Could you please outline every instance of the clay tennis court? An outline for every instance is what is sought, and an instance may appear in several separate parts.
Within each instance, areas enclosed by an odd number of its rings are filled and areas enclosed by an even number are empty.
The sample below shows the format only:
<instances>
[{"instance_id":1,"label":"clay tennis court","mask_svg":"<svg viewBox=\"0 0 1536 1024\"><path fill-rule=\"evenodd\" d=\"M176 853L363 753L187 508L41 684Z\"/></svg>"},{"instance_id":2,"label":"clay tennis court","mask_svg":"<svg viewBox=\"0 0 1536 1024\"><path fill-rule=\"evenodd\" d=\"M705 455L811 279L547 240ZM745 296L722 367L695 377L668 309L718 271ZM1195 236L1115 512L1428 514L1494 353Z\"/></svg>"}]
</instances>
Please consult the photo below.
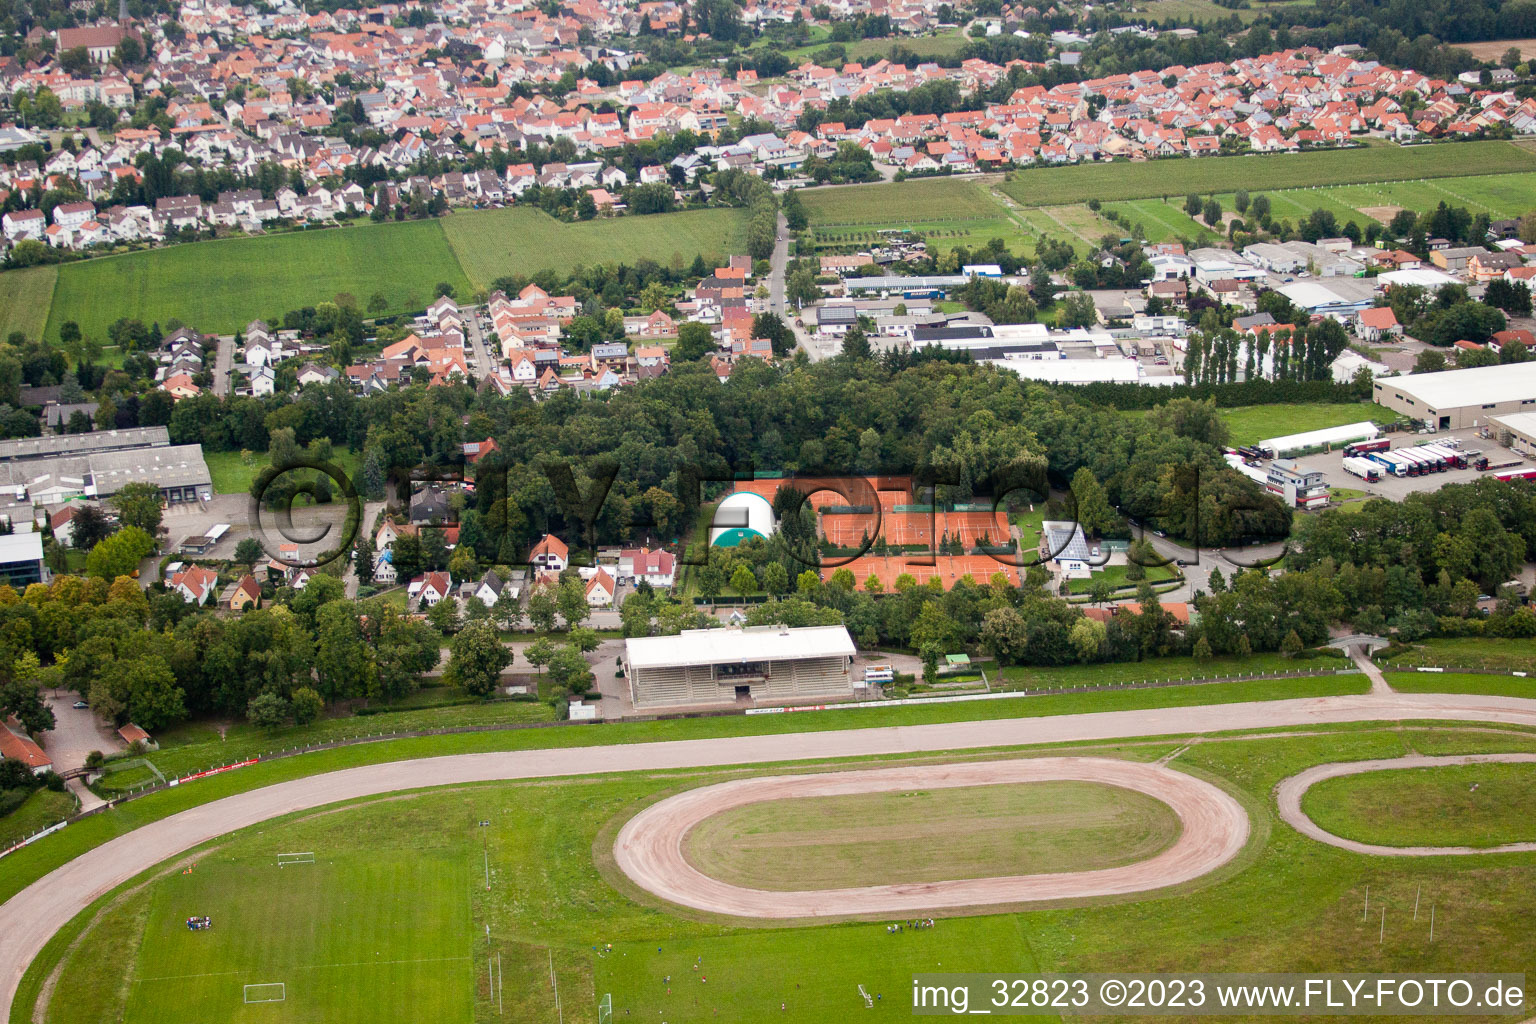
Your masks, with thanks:
<instances>
[{"instance_id":1,"label":"clay tennis court","mask_svg":"<svg viewBox=\"0 0 1536 1024\"><path fill-rule=\"evenodd\" d=\"M686 791L644 809L623 826L614 844L615 864L637 885L664 900L699 910L734 916L779 919L932 912L936 910L1127 894L1162 888L1196 879L1231 861L1246 843L1251 829L1245 811L1233 797L1211 784L1162 765L1093 757L1049 757L740 779ZM759 802L813 797L1048 781L1074 781L1100 783L1132 790L1166 803L1179 817L1182 832L1172 846L1154 857L1128 865L1096 870L785 892L751 889L726 883L699 872L684 856L684 838L695 825L724 811Z\"/></svg>"},{"instance_id":2,"label":"clay tennis court","mask_svg":"<svg viewBox=\"0 0 1536 1024\"><path fill-rule=\"evenodd\" d=\"M985 540L990 545L1004 545L1011 537L1011 525L1003 512L964 511L898 511L884 510L878 517L871 513L823 513L820 518L822 533L830 543L843 547L859 547L865 535L872 540L882 539L889 545L930 545L958 537L966 548L971 548Z\"/></svg>"},{"instance_id":3,"label":"clay tennis court","mask_svg":"<svg viewBox=\"0 0 1536 1024\"><path fill-rule=\"evenodd\" d=\"M911 576L920 586L936 578L946 590L968 574L979 584L986 584L995 573L1002 573L1011 584L1019 584L1019 570L1006 562L1015 555L1004 554L995 558L989 555L929 556L918 554L883 556L867 554L848 560L827 555L823 559L823 572L829 573L844 568L852 572L858 588L864 589L868 577L872 575L879 579L883 591L893 591L897 579L903 574Z\"/></svg>"}]
</instances>

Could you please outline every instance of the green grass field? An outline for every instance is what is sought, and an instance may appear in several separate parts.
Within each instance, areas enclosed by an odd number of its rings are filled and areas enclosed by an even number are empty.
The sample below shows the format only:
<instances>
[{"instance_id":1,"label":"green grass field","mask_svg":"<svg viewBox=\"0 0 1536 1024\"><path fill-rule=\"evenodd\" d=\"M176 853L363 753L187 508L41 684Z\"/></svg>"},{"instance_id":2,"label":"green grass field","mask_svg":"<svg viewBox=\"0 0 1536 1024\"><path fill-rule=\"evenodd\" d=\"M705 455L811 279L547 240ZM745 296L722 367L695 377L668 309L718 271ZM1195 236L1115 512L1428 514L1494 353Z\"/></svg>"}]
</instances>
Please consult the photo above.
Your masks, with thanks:
<instances>
[{"instance_id":1,"label":"green grass field","mask_svg":"<svg viewBox=\"0 0 1536 1024\"><path fill-rule=\"evenodd\" d=\"M1001 188L1023 206L1051 206L1078 203L1094 198L1106 202L1183 196L1189 193L1230 193L1241 187L1251 192L1430 178L1460 178L1475 168L1480 174L1499 175L1536 171L1536 154L1507 142L1491 141L1406 147L1391 145L1356 149L1276 155L1255 155L1178 161L1176 165L1163 161L1030 168L1018 171Z\"/></svg>"},{"instance_id":2,"label":"green grass field","mask_svg":"<svg viewBox=\"0 0 1536 1024\"><path fill-rule=\"evenodd\" d=\"M1392 688L1404 692L1451 693L1465 693L1509 696L1536 699L1536 678L1475 673L1457 673L1451 672L1431 673L1387 671L1383 673Z\"/></svg>"},{"instance_id":3,"label":"green grass field","mask_svg":"<svg viewBox=\"0 0 1536 1024\"><path fill-rule=\"evenodd\" d=\"M1247 445L1271 438L1375 419L1382 411L1372 403L1342 404L1320 403L1299 403L1295 404L1222 408L1218 413L1230 429L1230 444Z\"/></svg>"},{"instance_id":4,"label":"green grass field","mask_svg":"<svg viewBox=\"0 0 1536 1024\"><path fill-rule=\"evenodd\" d=\"M1168 806L1148 796L1117 787L1082 782L1055 782L781 800L747 805L700 822L684 839L688 861L706 874L733 884L779 891L922 882L1108 868L1154 856L1172 844L1181 832L1178 819Z\"/></svg>"},{"instance_id":5,"label":"green grass field","mask_svg":"<svg viewBox=\"0 0 1536 1024\"><path fill-rule=\"evenodd\" d=\"M390 313L422 308L440 281L465 291L469 288L437 220L373 224L175 245L155 250L89 260L62 267L46 332L56 340L62 321L75 319L89 337L105 340L107 326L120 317L163 322L174 317L205 332L230 333L255 318L268 318L301 306L331 300L339 293L349 293L365 305L376 291L386 296Z\"/></svg>"},{"instance_id":6,"label":"green grass field","mask_svg":"<svg viewBox=\"0 0 1536 1024\"><path fill-rule=\"evenodd\" d=\"M1324 780L1307 791L1302 802L1305 813L1323 829L1347 839L1389 846L1463 846L1482 847L1536 841L1536 764L1500 764L1496 763L1370 772Z\"/></svg>"},{"instance_id":7,"label":"green grass field","mask_svg":"<svg viewBox=\"0 0 1536 1024\"><path fill-rule=\"evenodd\" d=\"M219 494L239 494L248 493L254 480L271 463L267 452L252 452L252 460L249 465L243 460L240 451L206 452L205 456L215 492ZM332 461L356 481L360 472L361 457L347 448L335 448Z\"/></svg>"},{"instance_id":8,"label":"green grass field","mask_svg":"<svg viewBox=\"0 0 1536 1024\"><path fill-rule=\"evenodd\" d=\"M910 977L917 971L1316 971L1522 970L1536 954L1529 875L1536 853L1436 860L1368 858L1316 844L1278 822L1270 793L1277 782L1313 764L1433 751L1536 748L1536 738L1446 729L1357 726L1305 735L1212 738L1178 753L1171 764L1223 785L1241 800L1255 825L1250 845L1231 866L1202 881L1125 900L960 917L938 915L936 928L890 934L882 922L754 928L734 922L693 920L641 899L614 875L607 855L617 829L638 808L669 793L738 775L728 770L499 784L405 794L247 829L196 856L191 875L171 871L107 904L82 930L38 1019L48 1024L124 1019L131 1024L179 1024L184 1021L449 1020L593 1023L598 998L611 994L615 1021L797 1023L910 1016ZM58 947L28 974L12 1021L32 1020L38 979L65 950ZM240 1002L244 983L284 981L288 1001L252 1008ZM1151 759L1179 751L1177 740L1093 750L1101 755ZM1435 943L1409 912L1416 894L1437 907ZM1388 910L1387 942L1377 943L1378 920L1360 920L1365 886L1373 906ZM315 851L316 865L272 867L277 851ZM211 932L188 932L179 922L192 913L212 916ZM488 973L498 957L506 974L498 1007ZM857 987L881 998L866 1011ZM561 1011L555 1011L551 973L559 986Z\"/></svg>"},{"instance_id":9,"label":"green grass field","mask_svg":"<svg viewBox=\"0 0 1536 1024\"><path fill-rule=\"evenodd\" d=\"M1397 667L1436 666L1450 668L1479 668L1506 671L1536 672L1536 646L1527 640L1499 638L1466 637L1462 638L1434 638L1414 644L1411 650L1399 652L1383 663L1383 668Z\"/></svg>"},{"instance_id":10,"label":"green grass field","mask_svg":"<svg viewBox=\"0 0 1536 1024\"><path fill-rule=\"evenodd\" d=\"M1244 23L1253 21L1262 14L1272 13L1281 17L1300 8L1313 6L1306 2L1289 2L1283 3L1263 2L1251 4L1247 8L1235 9L1222 6L1210 0L1152 0L1136 8L1150 18L1160 20L1171 19L1196 22L1223 20L1235 16Z\"/></svg>"},{"instance_id":11,"label":"green grass field","mask_svg":"<svg viewBox=\"0 0 1536 1024\"><path fill-rule=\"evenodd\" d=\"M678 259L689 263L697 255L725 257L745 250L745 212L731 209L687 211L664 215L622 217L566 225L537 210L517 207L497 210L454 213L440 222L452 252L475 288L486 288L498 276L532 273L549 267L563 274L578 265L627 263L647 258L666 265Z\"/></svg>"},{"instance_id":12,"label":"green grass field","mask_svg":"<svg viewBox=\"0 0 1536 1024\"><path fill-rule=\"evenodd\" d=\"M0 849L3 849L72 815L77 810L77 800L71 792L53 792L45 788L39 788L33 792L14 810L0 818Z\"/></svg>"},{"instance_id":13,"label":"green grass field","mask_svg":"<svg viewBox=\"0 0 1536 1024\"><path fill-rule=\"evenodd\" d=\"M0 338L8 337L12 332L20 332L33 340L42 337L57 282L58 266L44 266L0 272Z\"/></svg>"}]
</instances>

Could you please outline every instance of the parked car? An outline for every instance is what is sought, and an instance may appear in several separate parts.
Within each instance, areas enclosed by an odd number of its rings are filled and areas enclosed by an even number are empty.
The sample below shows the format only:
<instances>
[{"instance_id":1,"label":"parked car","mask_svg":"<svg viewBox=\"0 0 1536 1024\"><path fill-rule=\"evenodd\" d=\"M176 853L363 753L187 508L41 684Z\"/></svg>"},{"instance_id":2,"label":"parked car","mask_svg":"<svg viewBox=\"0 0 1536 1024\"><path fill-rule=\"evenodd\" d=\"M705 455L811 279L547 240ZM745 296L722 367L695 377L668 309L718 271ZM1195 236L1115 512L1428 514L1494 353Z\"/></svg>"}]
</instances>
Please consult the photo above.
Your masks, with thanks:
<instances>
[{"instance_id":1,"label":"parked car","mask_svg":"<svg viewBox=\"0 0 1536 1024\"><path fill-rule=\"evenodd\" d=\"M72 707L77 710L89 709L89 704L83 700L78 700L73 703Z\"/></svg>"}]
</instances>

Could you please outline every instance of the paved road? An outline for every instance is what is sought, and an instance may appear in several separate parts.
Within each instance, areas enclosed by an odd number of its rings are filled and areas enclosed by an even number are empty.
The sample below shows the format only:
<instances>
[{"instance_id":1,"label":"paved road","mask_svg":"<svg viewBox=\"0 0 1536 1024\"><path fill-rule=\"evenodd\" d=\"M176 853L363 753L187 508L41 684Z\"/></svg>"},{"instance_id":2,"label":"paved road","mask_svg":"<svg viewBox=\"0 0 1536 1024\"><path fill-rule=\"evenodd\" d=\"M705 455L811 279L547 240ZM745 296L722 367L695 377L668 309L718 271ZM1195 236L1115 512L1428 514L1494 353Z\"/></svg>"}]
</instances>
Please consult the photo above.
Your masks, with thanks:
<instances>
[{"instance_id":1,"label":"paved road","mask_svg":"<svg viewBox=\"0 0 1536 1024\"><path fill-rule=\"evenodd\" d=\"M1372 721L1432 720L1499 723L1536 727L1536 700L1478 695L1440 694L1365 695L925 725L447 756L370 765L277 784L203 804L150 824L86 852L26 888L0 907L0 1021L8 1020L16 989L28 964L56 932L100 896L143 871L228 832L296 811L402 790L477 782L834 758L845 758L1010 746Z\"/></svg>"},{"instance_id":2,"label":"paved road","mask_svg":"<svg viewBox=\"0 0 1536 1024\"><path fill-rule=\"evenodd\" d=\"M771 271L769 276L770 310L782 316L786 313L785 281L788 253L788 233L787 220L781 212L777 217L777 230L775 246L771 259Z\"/></svg>"},{"instance_id":3,"label":"paved road","mask_svg":"<svg viewBox=\"0 0 1536 1024\"><path fill-rule=\"evenodd\" d=\"M468 307L463 310L467 319L467 333L472 347L475 364L473 371L476 379L482 380L491 373L496 363L490 358L480 321L481 307Z\"/></svg>"},{"instance_id":4,"label":"paved road","mask_svg":"<svg viewBox=\"0 0 1536 1024\"><path fill-rule=\"evenodd\" d=\"M1162 765L1099 757L1048 757L942 765L919 765L857 771L747 778L691 789L646 808L624 825L614 843L615 864L637 885L671 902L709 912L757 918L789 919L875 913L928 916L942 909L1128 894L1175 885L1203 876L1231 860L1244 846L1251 831L1247 814L1237 800L1215 785ZM1114 868L801 891L769 891L733 885L702 873L683 854L685 835L703 820L735 808L764 801L1061 780L1106 784L1143 793L1175 809L1183 828L1176 843L1155 856Z\"/></svg>"},{"instance_id":5,"label":"paved road","mask_svg":"<svg viewBox=\"0 0 1536 1024\"><path fill-rule=\"evenodd\" d=\"M1376 771L1443 767L1493 763L1536 763L1536 753L1503 753L1495 754L1439 756L1415 755L1398 758L1318 765L1282 781L1276 788L1276 800L1281 818L1294 829L1314 840L1356 853L1380 856L1423 856L1468 855L1536 851L1536 842L1522 842L1490 847L1436 847L1414 846L1400 847L1369 844L1343 838L1326 831L1312 821L1301 808L1302 797L1312 786L1326 779Z\"/></svg>"},{"instance_id":6,"label":"paved road","mask_svg":"<svg viewBox=\"0 0 1536 1024\"><path fill-rule=\"evenodd\" d=\"M231 369L233 365L234 343L233 335L218 337L213 376L213 389L216 396L225 397L229 395L232 383Z\"/></svg>"}]
</instances>

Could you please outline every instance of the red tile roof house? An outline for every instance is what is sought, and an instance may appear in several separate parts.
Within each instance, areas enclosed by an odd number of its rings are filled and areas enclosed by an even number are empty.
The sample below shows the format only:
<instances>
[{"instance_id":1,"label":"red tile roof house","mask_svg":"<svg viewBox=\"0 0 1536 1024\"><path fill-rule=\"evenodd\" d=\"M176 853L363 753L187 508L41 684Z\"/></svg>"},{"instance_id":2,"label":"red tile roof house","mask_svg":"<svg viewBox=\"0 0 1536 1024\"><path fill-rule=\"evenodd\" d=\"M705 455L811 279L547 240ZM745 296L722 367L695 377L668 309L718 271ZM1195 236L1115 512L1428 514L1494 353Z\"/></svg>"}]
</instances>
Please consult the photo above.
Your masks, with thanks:
<instances>
[{"instance_id":1,"label":"red tile roof house","mask_svg":"<svg viewBox=\"0 0 1536 1024\"><path fill-rule=\"evenodd\" d=\"M131 747L137 744L142 744L144 749L153 750L158 749L158 743L152 739L148 732L131 722L118 729L118 734L123 741Z\"/></svg>"},{"instance_id":2,"label":"red tile roof house","mask_svg":"<svg viewBox=\"0 0 1536 1024\"><path fill-rule=\"evenodd\" d=\"M1375 341L1385 336L1402 336L1403 330L1391 307L1373 307L1358 312L1358 333L1363 341Z\"/></svg>"},{"instance_id":3,"label":"red tile roof house","mask_svg":"<svg viewBox=\"0 0 1536 1024\"><path fill-rule=\"evenodd\" d=\"M171 591L180 595L186 601L200 606L204 604L214 592L217 582L217 573L195 565L172 575L169 582Z\"/></svg>"},{"instance_id":4,"label":"red tile roof house","mask_svg":"<svg viewBox=\"0 0 1536 1024\"><path fill-rule=\"evenodd\" d=\"M547 535L535 545L530 553L530 562L538 569L556 573L563 572L569 563L569 549L565 543L552 535Z\"/></svg>"},{"instance_id":5,"label":"red tile roof house","mask_svg":"<svg viewBox=\"0 0 1536 1024\"><path fill-rule=\"evenodd\" d=\"M13 717L0 724L0 756L21 761L35 774L40 775L52 770L53 762L37 743L27 736L16 719Z\"/></svg>"}]
</instances>

